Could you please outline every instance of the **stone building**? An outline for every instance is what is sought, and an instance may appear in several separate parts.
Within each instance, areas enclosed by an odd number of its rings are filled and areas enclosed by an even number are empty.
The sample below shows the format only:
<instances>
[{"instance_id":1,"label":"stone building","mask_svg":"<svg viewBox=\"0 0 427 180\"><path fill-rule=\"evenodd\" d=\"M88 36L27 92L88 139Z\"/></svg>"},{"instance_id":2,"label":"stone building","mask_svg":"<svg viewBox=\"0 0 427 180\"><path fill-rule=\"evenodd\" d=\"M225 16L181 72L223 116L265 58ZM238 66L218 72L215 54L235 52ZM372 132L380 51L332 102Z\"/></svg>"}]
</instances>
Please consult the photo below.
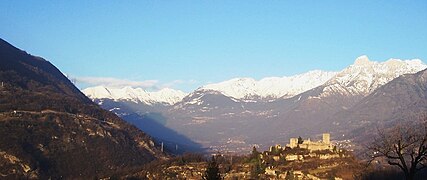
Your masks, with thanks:
<instances>
[{"instance_id":1,"label":"stone building","mask_svg":"<svg viewBox=\"0 0 427 180\"><path fill-rule=\"evenodd\" d=\"M287 146L291 148L300 147L298 148L307 149L310 151L327 150L333 150L333 146L331 145L330 138L330 134L328 133L324 133L322 137L323 137L322 140L318 141L311 141L310 139L304 140L303 141L301 144L298 144L298 138L290 138L290 142Z\"/></svg>"}]
</instances>

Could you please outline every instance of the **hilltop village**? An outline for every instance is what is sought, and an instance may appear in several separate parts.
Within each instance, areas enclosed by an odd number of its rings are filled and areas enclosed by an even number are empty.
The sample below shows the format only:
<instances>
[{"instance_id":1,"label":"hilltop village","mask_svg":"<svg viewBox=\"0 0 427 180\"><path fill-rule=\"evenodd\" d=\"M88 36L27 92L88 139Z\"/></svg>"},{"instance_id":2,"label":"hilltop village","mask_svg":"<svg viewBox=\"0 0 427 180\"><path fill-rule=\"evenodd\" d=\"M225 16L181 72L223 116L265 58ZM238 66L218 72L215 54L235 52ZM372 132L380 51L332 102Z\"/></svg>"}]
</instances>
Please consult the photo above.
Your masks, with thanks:
<instances>
[{"instance_id":1,"label":"hilltop village","mask_svg":"<svg viewBox=\"0 0 427 180\"><path fill-rule=\"evenodd\" d=\"M251 153L245 156L217 155L215 157L217 163L223 179L318 179L353 179L354 171L359 165L350 152L336 147L330 140L330 134L326 133L322 135L322 139L317 141L312 141L311 139L295 138L291 138L285 146L279 145L271 146L268 151L260 152L254 147ZM152 164L152 171L141 172L136 176L142 176L149 179L202 179L208 165L202 156L194 155L184 155L183 157L167 162Z\"/></svg>"},{"instance_id":2,"label":"hilltop village","mask_svg":"<svg viewBox=\"0 0 427 180\"><path fill-rule=\"evenodd\" d=\"M312 179L331 178L340 179L337 174L330 172L342 164L338 163L343 159L352 158L351 154L344 150L337 148L337 146L333 145L330 140L330 134L324 133L322 136L322 140L316 141L312 141L311 139L291 138L288 144L284 148L280 145L273 146L267 151L260 153L260 160L265 167L264 174L260 177L284 179L290 176L300 179Z\"/></svg>"}]
</instances>

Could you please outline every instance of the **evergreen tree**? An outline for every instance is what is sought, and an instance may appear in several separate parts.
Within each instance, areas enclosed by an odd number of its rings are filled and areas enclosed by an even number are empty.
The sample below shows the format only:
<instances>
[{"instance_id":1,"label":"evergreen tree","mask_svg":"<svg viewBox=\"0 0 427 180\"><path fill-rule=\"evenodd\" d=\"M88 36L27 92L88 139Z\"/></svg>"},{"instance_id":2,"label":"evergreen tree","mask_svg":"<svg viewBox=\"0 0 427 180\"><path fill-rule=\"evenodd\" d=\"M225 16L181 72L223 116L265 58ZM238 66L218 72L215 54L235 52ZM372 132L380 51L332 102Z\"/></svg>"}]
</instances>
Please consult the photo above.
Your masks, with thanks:
<instances>
[{"instance_id":1,"label":"evergreen tree","mask_svg":"<svg viewBox=\"0 0 427 180\"><path fill-rule=\"evenodd\" d=\"M250 158L251 159L258 159L260 152L259 153L254 145L253 148Z\"/></svg>"},{"instance_id":2,"label":"evergreen tree","mask_svg":"<svg viewBox=\"0 0 427 180\"><path fill-rule=\"evenodd\" d=\"M254 161L251 166L250 173L251 177L255 179L258 179L259 175L259 174L263 174L265 172L265 168L263 164L261 163L261 159L258 159L254 160Z\"/></svg>"},{"instance_id":3,"label":"evergreen tree","mask_svg":"<svg viewBox=\"0 0 427 180\"><path fill-rule=\"evenodd\" d=\"M205 174L203 178L205 180L219 180L221 179L221 175L220 174L218 165L214 156L212 156L212 159L208 162L208 166L205 172Z\"/></svg>"},{"instance_id":4,"label":"evergreen tree","mask_svg":"<svg viewBox=\"0 0 427 180\"><path fill-rule=\"evenodd\" d=\"M258 179L259 175L260 174L264 173L264 170L265 168L260 157L260 155L261 153L257 151L256 147L254 146L250 157L250 161L251 165L250 174L252 178L257 179Z\"/></svg>"}]
</instances>

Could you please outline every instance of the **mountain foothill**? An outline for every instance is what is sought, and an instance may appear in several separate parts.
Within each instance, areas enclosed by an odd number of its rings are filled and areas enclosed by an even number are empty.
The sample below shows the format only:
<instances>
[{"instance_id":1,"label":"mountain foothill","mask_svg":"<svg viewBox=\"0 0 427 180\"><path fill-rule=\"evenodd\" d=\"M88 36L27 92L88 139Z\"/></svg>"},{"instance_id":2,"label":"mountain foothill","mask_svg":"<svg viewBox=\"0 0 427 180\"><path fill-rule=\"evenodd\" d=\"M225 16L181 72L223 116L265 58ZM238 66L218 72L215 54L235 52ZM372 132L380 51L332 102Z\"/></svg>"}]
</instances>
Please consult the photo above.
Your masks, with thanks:
<instances>
[{"instance_id":1,"label":"mountain foothill","mask_svg":"<svg viewBox=\"0 0 427 180\"><path fill-rule=\"evenodd\" d=\"M120 176L134 172L153 160L168 158L150 136L120 118L116 115L99 107L76 88L67 77L48 61L40 57L34 56L13 46L0 38L0 179L82 179Z\"/></svg>"}]
</instances>

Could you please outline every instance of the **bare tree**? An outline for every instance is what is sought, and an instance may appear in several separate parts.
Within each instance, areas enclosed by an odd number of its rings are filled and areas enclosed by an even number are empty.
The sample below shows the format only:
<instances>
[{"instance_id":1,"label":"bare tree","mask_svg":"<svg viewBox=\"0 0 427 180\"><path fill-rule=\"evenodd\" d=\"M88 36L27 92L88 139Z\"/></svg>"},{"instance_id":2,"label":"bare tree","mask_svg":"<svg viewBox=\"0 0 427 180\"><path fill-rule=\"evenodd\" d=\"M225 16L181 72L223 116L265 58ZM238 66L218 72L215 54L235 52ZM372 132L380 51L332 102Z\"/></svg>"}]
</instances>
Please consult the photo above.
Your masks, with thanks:
<instances>
[{"instance_id":1,"label":"bare tree","mask_svg":"<svg viewBox=\"0 0 427 180\"><path fill-rule=\"evenodd\" d=\"M378 130L379 137L375 138L370 146L368 146L370 158L370 162L377 159L381 159L386 161L390 165L399 167L403 172L407 180L412 180L417 172L427 167L427 125L425 121L417 124L410 123L404 126L400 125L396 126L390 130Z\"/></svg>"}]
</instances>

